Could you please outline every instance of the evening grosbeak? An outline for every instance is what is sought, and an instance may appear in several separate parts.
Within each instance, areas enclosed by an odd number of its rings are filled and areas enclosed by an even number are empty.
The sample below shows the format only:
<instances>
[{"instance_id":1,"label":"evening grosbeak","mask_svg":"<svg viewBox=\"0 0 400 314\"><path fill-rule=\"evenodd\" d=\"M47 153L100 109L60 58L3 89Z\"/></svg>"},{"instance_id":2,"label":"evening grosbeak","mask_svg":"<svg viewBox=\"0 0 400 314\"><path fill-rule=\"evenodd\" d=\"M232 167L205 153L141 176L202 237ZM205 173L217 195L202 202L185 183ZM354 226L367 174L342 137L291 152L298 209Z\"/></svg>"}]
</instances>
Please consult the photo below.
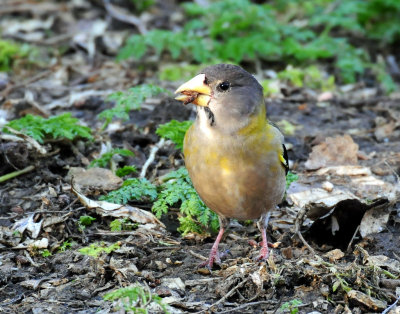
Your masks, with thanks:
<instances>
[{"instance_id":1,"label":"evening grosbeak","mask_svg":"<svg viewBox=\"0 0 400 314\"><path fill-rule=\"evenodd\" d=\"M268 212L280 203L284 195L286 183L285 177L288 170L288 159L281 132L267 120L262 87L254 77L239 66L227 64L218 64L205 68L196 76L179 87L175 92L180 94L175 98L185 104L192 103L196 105L197 111L196 120L187 132L184 141L184 154L185 164L195 189L205 204L219 216L220 228L219 233L211 250L208 261L202 265L212 268L214 262L220 263L218 245L229 223L231 217L239 220L260 219L257 224L262 236L262 247L257 260L266 260L269 254L266 232L269 217Z\"/></svg>"}]
</instances>

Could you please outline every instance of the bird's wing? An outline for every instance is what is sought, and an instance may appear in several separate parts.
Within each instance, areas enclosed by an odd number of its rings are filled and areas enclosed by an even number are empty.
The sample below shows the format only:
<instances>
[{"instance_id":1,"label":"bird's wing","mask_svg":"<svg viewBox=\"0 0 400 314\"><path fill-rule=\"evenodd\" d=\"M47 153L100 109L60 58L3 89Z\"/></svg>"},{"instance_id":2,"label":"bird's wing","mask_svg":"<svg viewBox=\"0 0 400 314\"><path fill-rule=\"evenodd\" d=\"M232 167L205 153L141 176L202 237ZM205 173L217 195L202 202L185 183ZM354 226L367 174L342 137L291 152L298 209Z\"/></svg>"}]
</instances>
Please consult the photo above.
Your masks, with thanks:
<instances>
[{"instance_id":1,"label":"bird's wing","mask_svg":"<svg viewBox=\"0 0 400 314\"><path fill-rule=\"evenodd\" d=\"M268 120L268 124L272 126L271 130L272 128L275 137L280 140L281 145L282 145L278 152L279 154L279 158L283 167L285 168L285 173L287 174L289 170L289 163L287 150L284 144L283 145L284 138L281 132L277 126L269 121Z\"/></svg>"},{"instance_id":2,"label":"bird's wing","mask_svg":"<svg viewBox=\"0 0 400 314\"><path fill-rule=\"evenodd\" d=\"M283 150L283 151L280 155L279 154L280 160L285 169L286 176L289 170L289 163L287 150L284 144L282 144Z\"/></svg>"}]
</instances>

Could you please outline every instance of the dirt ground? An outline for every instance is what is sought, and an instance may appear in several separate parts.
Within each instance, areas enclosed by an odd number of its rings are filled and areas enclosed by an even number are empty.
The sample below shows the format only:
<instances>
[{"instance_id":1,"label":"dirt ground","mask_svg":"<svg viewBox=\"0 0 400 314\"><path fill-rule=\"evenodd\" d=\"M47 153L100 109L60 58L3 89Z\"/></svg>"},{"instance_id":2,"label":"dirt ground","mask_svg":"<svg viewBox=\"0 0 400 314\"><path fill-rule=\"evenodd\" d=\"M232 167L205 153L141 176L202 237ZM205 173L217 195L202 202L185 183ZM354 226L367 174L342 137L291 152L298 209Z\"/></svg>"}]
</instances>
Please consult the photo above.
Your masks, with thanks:
<instances>
[{"instance_id":1,"label":"dirt ground","mask_svg":"<svg viewBox=\"0 0 400 314\"><path fill-rule=\"evenodd\" d=\"M97 114L114 104L106 99L108 94L143 83L153 83L172 91L181 83L159 81L154 59L145 64L131 61L117 63L104 39L120 32L117 21L111 21L105 35L79 42L76 35L86 33L76 25L86 19L88 30L96 20L107 21L103 8L84 9L81 17L75 12L69 14L65 3L41 2L40 21L53 16L53 37L40 39L36 44L53 48L43 55L46 65L27 67L20 65L18 70L0 79L0 119L10 121L28 113L46 116L69 112L93 130L95 140L47 141L43 146L48 152L41 154L24 140L18 141L2 136L0 148L0 176L33 165L31 171L0 184L0 311L6 313L105 313L117 311L122 303L103 300L105 293L137 283L155 295L160 296L171 313L354 313L381 312L400 299L400 206L398 201L400 164L400 94L384 95L378 88L361 83L339 87L323 100L320 93L309 89L287 86L280 96L266 99L268 118L284 130L292 171L300 176L291 186L283 202L272 214L267 234L274 247L267 262L253 262L259 248L260 235L254 223L233 222L221 244L221 251L229 251L220 265L211 271L196 267L207 257L216 234L201 235L192 233L183 237L177 232L179 209L173 208L161 220L167 228L142 223L131 231L110 231L109 223L115 218L105 217L86 207L71 190L71 182L67 174L71 167L87 167L106 143L133 151L136 156L122 159L121 164L134 164L139 173L159 138L155 133L157 126L173 119L181 121L194 118L192 105L185 107L166 94L146 100L140 111L131 112L129 121L114 123L112 128L101 131L102 122L96 118ZM181 155L172 143L167 142L157 153L147 172L146 178L153 182L166 173L184 164ZM3 8L3 20L34 19L33 8L18 9L17 1L9 1L9 12ZM105 246L118 243L119 249L94 257L82 254L78 250L95 243ZM97 218L90 226L81 229L78 222L83 214ZM31 241L43 240L48 243L43 247L53 254L46 257ZM14 232L13 225L22 221L28 226L22 235ZM105 192L95 188L84 195L95 200ZM320 203L317 196L332 192L330 183L338 193ZM149 313L163 312L155 303L145 305ZM150 210L152 203L130 203L144 210ZM24 33L43 32L43 25ZM32 43L34 37L27 36L18 40ZM88 43L95 43L95 51L91 56ZM342 174L330 166L345 167ZM398 313L399 307L392 307L390 313ZM323 160L331 161L313 168ZM27 230L39 230L36 236ZM72 245L63 248L66 240ZM63 38L69 28L74 30ZM288 121L290 128L281 122Z\"/></svg>"}]
</instances>

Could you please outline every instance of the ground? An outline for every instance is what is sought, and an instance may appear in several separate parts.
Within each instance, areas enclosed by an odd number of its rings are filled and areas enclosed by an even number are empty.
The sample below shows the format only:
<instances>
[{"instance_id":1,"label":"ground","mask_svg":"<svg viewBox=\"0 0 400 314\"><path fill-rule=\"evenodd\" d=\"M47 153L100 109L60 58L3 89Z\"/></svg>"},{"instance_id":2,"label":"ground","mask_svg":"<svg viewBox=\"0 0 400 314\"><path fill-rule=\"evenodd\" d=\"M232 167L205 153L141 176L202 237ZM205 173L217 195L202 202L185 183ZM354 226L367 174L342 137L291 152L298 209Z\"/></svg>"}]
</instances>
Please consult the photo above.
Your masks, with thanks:
<instances>
[{"instance_id":1,"label":"ground","mask_svg":"<svg viewBox=\"0 0 400 314\"><path fill-rule=\"evenodd\" d=\"M350 313L381 312L399 299L400 273L400 230L398 173L400 169L400 94L385 95L378 87L361 84L347 85L330 92L324 93L288 85L280 95L266 98L267 113L270 120L282 128L289 153L291 171L299 175L299 179L292 184L279 208L273 211L267 232L269 241L274 244L267 262L255 262L261 240L255 222L233 222L221 243L221 252L230 251L211 272L198 266L208 254L216 235L189 233L183 237L178 231L179 203L160 219L166 228L156 224L139 224L133 230L110 231L110 223L113 219L85 206L71 188L71 177L67 174L72 167L87 167L106 145L129 149L136 155L124 158L121 163L135 165L139 173L159 139L155 132L158 125L174 119L180 121L192 119L195 114L191 105L183 106L166 93L146 100L141 110L131 112L129 121L117 121L104 131L97 115L114 104L106 96L115 91L123 91L138 84L153 83L172 92L181 82L159 81L153 59L144 65L139 62L116 62L104 38L112 36L111 31L93 41L84 39L80 43L77 35L93 28L99 9L85 12L86 26L65 38L59 38L70 51L61 55L53 51L46 54L48 66L19 67L17 71L4 75L0 82L1 119L8 121L19 118L28 113L46 116L69 112L93 130L94 140L50 140L41 145L46 151L43 155L25 139L18 141L1 133L0 175L33 166L27 173L2 182L0 189L0 310L4 312L63 313L76 312L89 313L114 311L121 307L121 301L105 301L103 295L119 288L137 284L152 296L159 295L170 313L188 312L249 313L302 312ZM183 165L181 152L169 140L157 152L147 171L146 178L156 183L162 175ZM53 30L62 37L65 28L80 20L75 13L56 22ZM118 243L117 249L90 256L79 251L94 243L100 248ZM16 1L9 1L9 7L14 9L15 16L9 15L10 22L20 14L26 18L30 16L29 8L18 11ZM98 187L82 193L93 200L107 192ZM156 303L141 302L136 306L146 308L151 313L163 311ZM85 214L97 219L84 228L78 223ZM130 202L133 206L149 211L152 202ZM41 10L53 12L55 3L43 1ZM327 194L333 198L319 202L311 196ZM15 232L15 222L26 225L21 234ZM41 45L57 45L42 38ZM96 46L93 55L87 45L92 43ZM118 35L117 27L110 29ZM353 174L358 169L362 174Z\"/></svg>"}]
</instances>

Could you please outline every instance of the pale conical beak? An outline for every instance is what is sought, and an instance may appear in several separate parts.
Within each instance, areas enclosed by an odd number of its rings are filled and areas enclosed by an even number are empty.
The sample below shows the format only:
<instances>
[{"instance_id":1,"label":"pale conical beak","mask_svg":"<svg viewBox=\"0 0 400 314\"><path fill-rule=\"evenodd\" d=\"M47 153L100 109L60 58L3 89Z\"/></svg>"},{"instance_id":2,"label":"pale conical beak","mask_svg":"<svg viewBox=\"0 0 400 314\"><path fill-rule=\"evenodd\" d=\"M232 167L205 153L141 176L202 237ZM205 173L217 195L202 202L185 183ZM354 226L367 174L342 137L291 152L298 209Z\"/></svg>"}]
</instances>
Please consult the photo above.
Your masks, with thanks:
<instances>
[{"instance_id":1,"label":"pale conical beak","mask_svg":"<svg viewBox=\"0 0 400 314\"><path fill-rule=\"evenodd\" d=\"M182 93L174 99L181 101L185 104L192 103L199 106L207 106L211 98L211 89L206 83L205 74L199 74L185 83L180 86L174 93Z\"/></svg>"}]
</instances>

